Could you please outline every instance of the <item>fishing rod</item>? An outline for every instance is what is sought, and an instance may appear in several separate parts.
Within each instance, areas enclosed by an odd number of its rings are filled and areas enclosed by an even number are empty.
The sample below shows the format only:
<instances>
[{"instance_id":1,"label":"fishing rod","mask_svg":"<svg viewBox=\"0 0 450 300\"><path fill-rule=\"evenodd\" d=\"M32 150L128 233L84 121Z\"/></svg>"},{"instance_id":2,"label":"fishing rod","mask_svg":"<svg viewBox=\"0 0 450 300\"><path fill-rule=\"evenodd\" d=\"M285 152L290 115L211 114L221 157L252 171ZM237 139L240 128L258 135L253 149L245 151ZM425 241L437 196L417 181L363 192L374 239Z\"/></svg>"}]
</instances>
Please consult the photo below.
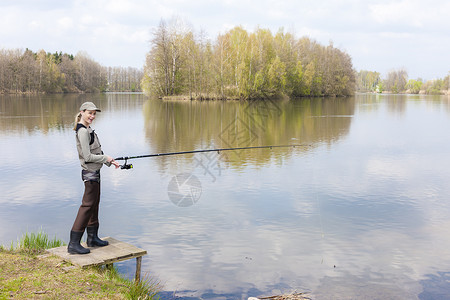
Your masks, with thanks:
<instances>
[{"instance_id":1,"label":"fishing rod","mask_svg":"<svg viewBox=\"0 0 450 300\"><path fill-rule=\"evenodd\" d=\"M176 152L160 153L143 155L133 156L128 156L115 158L115 160L125 160L124 164L120 166L122 170L123 169L129 169L133 168L133 164L127 164L127 161L131 159L144 158L164 156L177 155L189 154L196 153L215 152L219 153L222 151L243 150L250 149L276 148L285 147L294 147L309 146L311 145L293 144L291 145L280 145L258 146L243 147L229 148L224 148L208 149L196 150Z\"/></svg>"}]
</instances>

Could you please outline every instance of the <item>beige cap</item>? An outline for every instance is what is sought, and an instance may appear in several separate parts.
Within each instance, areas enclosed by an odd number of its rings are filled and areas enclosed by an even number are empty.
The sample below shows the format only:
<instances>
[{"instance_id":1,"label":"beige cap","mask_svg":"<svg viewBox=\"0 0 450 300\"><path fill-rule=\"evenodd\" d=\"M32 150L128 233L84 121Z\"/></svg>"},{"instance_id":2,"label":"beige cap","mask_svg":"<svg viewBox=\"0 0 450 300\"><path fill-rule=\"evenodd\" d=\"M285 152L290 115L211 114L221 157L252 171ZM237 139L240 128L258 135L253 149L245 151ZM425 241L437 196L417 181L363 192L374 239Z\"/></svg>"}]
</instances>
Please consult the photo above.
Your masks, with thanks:
<instances>
[{"instance_id":1,"label":"beige cap","mask_svg":"<svg viewBox=\"0 0 450 300\"><path fill-rule=\"evenodd\" d=\"M95 104L91 102L84 102L80 107L80 111L89 110L94 110L100 112L101 112L101 110L97 108Z\"/></svg>"}]
</instances>

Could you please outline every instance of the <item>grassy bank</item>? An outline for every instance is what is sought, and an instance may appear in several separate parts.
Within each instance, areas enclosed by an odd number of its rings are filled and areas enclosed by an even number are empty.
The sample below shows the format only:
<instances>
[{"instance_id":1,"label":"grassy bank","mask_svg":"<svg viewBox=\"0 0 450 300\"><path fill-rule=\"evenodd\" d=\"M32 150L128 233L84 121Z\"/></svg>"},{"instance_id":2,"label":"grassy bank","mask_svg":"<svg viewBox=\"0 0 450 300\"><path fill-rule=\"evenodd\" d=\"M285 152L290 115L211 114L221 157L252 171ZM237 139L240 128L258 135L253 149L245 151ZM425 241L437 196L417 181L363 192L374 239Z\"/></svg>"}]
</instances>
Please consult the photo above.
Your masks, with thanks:
<instances>
[{"instance_id":1,"label":"grassy bank","mask_svg":"<svg viewBox=\"0 0 450 300\"><path fill-rule=\"evenodd\" d=\"M0 246L0 299L124 299L157 299L160 288L160 284L148 276L144 276L139 283L125 279L119 274L115 268L109 269L101 267L82 269L71 265L54 256L45 253L45 249L63 245L62 241L55 239L49 239L47 235L41 232L37 234L25 234L14 247L13 243L8 247Z\"/></svg>"}]
</instances>

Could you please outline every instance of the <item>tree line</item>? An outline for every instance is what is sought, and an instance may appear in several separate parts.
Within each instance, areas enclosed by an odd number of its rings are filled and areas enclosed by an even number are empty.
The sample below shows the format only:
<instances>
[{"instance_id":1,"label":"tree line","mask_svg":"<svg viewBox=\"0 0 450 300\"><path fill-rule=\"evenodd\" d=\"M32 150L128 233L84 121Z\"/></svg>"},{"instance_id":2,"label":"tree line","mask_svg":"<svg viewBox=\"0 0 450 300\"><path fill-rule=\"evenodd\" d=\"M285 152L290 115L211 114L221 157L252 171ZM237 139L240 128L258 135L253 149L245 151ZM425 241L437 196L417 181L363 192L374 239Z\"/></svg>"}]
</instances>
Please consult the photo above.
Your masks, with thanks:
<instances>
[{"instance_id":1,"label":"tree line","mask_svg":"<svg viewBox=\"0 0 450 300\"><path fill-rule=\"evenodd\" d=\"M443 79L442 78L425 81L421 78L415 79L409 79L407 71L403 69L391 70L384 79L381 78L379 72L363 70L359 71L356 75L356 90L360 92L376 92L380 93L384 92L399 93L406 93L417 94L421 93L430 94L443 94L450 89L450 74Z\"/></svg>"},{"instance_id":2,"label":"tree line","mask_svg":"<svg viewBox=\"0 0 450 300\"><path fill-rule=\"evenodd\" d=\"M143 77L143 70L131 67L106 67L108 86L108 91L121 92L141 92L140 83Z\"/></svg>"},{"instance_id":3,"label":"tree line","mask_svg":"<svg viewBox=\"0 0 450 300\"><path fill-rule=\"evenodd\" d=\"M177 20L168 23L162 20L154 32L144 69L142 84L144 92L160 97L168 97L181 95L191 99L251 99L271 96L286 95L291 97L332 95L343 96L353 94L355 89L355 73L353 69L351 58L348 54L332 45L324 46L306 37L296 38L293 33L288 33L281 29L274 35L270 30L259 28L250 33L239 26L217 36L214 43L207 39L204 32L197 33Z\"/></svg>"},{"instance_id":4,"label":"tree line","mask_svg":"<svg viewBox=\"0 0 450 300\"><path fill-rule=\"evenodd\" d=\"M141 91L140 84L143 75L142 71L134 68L112 67L105 67L96 62L85 53L81 52L75 55L59 52L49 53L42 50L35 52L28 49L24 50L20 49L0 49L0 93L83 93L113 91Z\"/></svg>"}]
</instances>

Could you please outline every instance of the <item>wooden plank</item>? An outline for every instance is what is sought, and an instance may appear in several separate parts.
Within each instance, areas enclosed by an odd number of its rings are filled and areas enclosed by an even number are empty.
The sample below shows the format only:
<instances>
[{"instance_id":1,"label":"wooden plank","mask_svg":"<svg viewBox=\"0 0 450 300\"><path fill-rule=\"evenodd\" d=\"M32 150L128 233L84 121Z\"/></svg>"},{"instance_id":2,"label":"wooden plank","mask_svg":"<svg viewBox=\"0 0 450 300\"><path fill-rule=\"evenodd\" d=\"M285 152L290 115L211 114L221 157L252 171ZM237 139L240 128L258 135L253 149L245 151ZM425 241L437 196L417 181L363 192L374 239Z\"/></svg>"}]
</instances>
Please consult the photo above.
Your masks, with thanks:
<instances>
[{"instance_id":1,"label":"wooden plank","mask_svg":"<svg viewBox=\"0 0 450 300\"><path fill-rule=\"evenodd\" d=\"M85 268L85 267L102 265L127 260L136 257L141 257L147 254L147 251L129 244L110 237L102 238L110 243L109 245L104 247L96 247L88 248L92 251L88 254L81 255L73 254L69 254L67 251L67 246L63 246L56 248L48 249L47 251L52 254L56 255L69 262L75 265ZM82 243L83 247L87 247L85 243Z\"/></svg>"}]
</instances>

